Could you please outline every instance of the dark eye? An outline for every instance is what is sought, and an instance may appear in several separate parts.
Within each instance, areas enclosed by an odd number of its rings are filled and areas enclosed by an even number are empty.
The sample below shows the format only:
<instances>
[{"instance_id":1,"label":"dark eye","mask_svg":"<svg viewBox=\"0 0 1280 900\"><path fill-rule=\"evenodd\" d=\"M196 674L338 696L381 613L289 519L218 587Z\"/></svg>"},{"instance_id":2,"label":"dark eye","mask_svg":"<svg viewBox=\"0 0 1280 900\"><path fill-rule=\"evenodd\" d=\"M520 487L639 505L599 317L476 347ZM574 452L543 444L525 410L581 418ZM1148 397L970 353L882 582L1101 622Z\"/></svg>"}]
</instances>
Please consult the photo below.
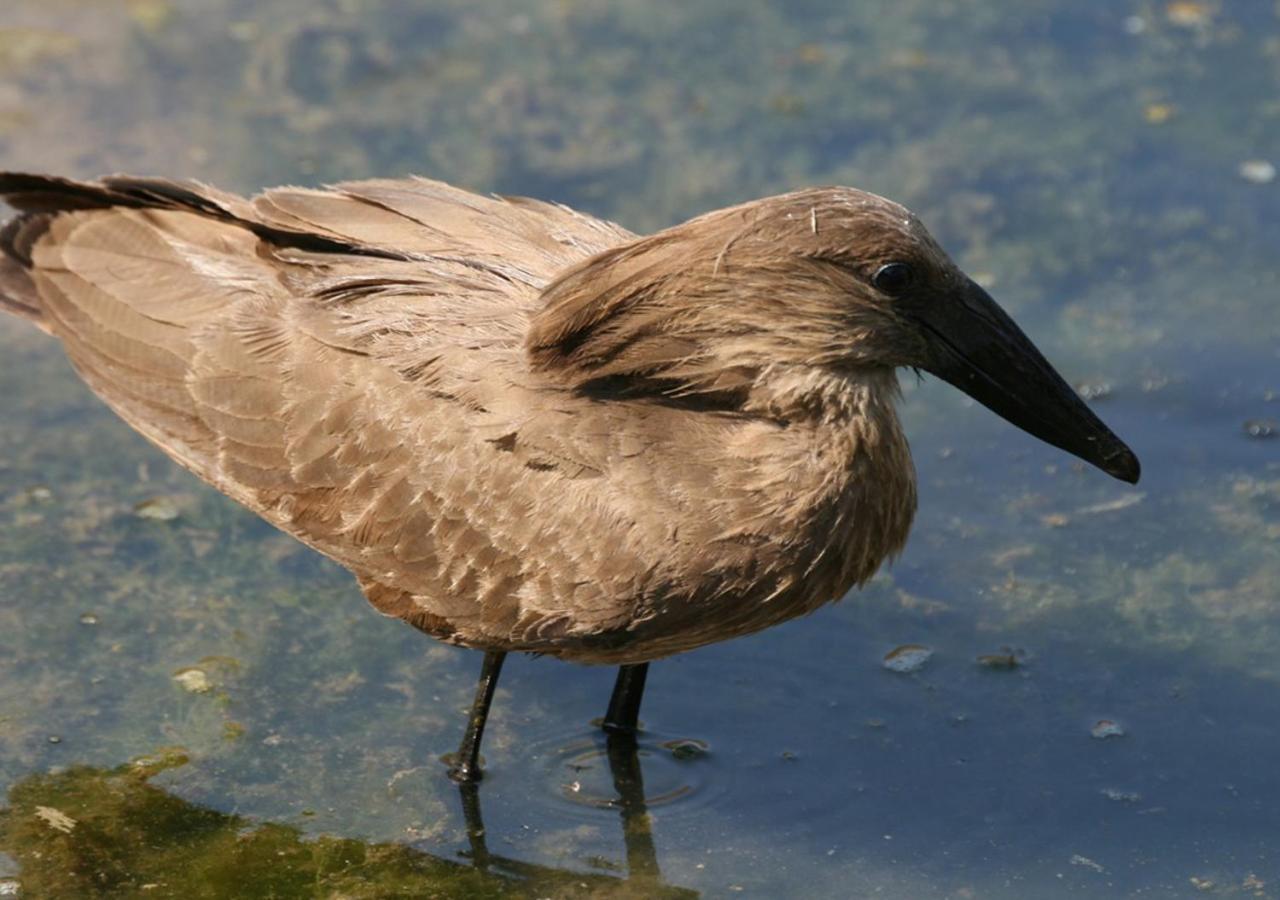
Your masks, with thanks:
<instances>
[{"instance_id":1,"label":"dark eye","mask_svg":"<svg viewBox=\"0 0 1280 900\"><path fill-rule=\"evenodd\" d=\"M915 276L914 270L909 264L901 262L890 262L880 267L873 275L872 282L877 289L887 294L894 295L899 294L909 287L914 280Z\"/></svg>"}]
</instances>

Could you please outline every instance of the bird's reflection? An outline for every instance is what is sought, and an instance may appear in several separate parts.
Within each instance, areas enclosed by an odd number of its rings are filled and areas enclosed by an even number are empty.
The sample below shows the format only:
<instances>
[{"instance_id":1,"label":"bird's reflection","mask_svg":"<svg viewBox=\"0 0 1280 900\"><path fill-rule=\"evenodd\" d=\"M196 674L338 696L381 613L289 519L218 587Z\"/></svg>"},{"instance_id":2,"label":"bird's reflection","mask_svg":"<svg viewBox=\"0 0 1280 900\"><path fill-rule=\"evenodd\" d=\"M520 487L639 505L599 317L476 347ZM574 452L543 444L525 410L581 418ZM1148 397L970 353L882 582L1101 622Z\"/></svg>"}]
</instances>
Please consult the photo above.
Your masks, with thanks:
<instances>
[{"instance_id":1,"label":"bird's reflection","mask_svg":"<svg viewBox=\"0 0 1280 900\"><path fill-rule=\"evenodd\" d=\"M182 768L188 761L184 752L163 752L111 769L81 766L27 776L10 786L6 803L0 805L0 889L33 897L76 897L139 893L161 885L166 896L213 893L219 896L475 896L505 895L604 898L692 898L699 893L662 883L647 808L635 740L622 736L609 739L607 753L623 828L628 870L625 876L520 861L490 852L480 812L480 786L462 785L461 794L469 848L460 854L434 854L398 843L376 843L308 831L291 824L258 821L193 804L150 782L154 775Z\"/></svg>"},{"instance_id":2,"label":"bird's reflection","mask_svg":"<svg viewBox=\"0 0 1280 900\"><path fill-rule=\"evenodd\" d=\"M687 898L700 896L697 891L668 885L663 882L646 801L639 747L634 732L606 734L606 755L616 796L611 804L619 811L627 863L627 876L617 881L610 876L591 875L591 879L606 878L630 889L624 893L629 896ZM545 871L545 867L535 865L492 853L489 849L481 809L480 795L484 784L472 781L458 784L469 847L466 855L478 870L525 877Z\"/></svg>"}]
</instances>

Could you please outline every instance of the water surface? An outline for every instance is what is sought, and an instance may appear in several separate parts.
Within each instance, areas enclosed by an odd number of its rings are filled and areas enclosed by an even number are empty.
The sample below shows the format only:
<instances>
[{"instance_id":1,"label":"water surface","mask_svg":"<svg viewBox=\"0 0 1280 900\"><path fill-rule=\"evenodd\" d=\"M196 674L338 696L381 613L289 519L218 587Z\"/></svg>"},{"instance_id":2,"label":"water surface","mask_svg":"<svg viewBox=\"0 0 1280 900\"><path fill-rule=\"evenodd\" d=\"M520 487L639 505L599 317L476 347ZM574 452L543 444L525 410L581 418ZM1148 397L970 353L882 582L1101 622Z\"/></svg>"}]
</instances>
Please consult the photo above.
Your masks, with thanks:
<instances>
[{"instance_id":1,"label":"water surface","mask_svg":"<svg viewBox=\"0 0 1280 900\"><path fill-rule=\"evenodd\" d=\"M603 712L613 673L523 657L508 663L487 740L483 847L468 837L461 799L436 760L455 745L480 660L374 614L346 574L177 469L96 402L47 338L15 319L0 319L0 784L0 872L26 895L267 896L653 896L659 879L679 896L840 897L1277 896L1280 781L1280 436L1260 436L1280 418L1280 181L1280 15L1270 3L834 2L669 3L164 0L8 0L0 12L0 165L78 175L130 170L196 177L232 189L418 172L480 190L554 198L647 231L717 206L814 183L851 183L912 205L966 269L984 282L1144 461L1142 485L1126 487L1023 435L944 385L905 376L903 412L921 480L921 508L907 552L864 591L805 620L658 664L651 673L641 767L651 805L646 829L605 804L613 784L591 720ZM934 651L918 672L888 672L881 658L905 642Z\"/></svg>"}]
</instances>

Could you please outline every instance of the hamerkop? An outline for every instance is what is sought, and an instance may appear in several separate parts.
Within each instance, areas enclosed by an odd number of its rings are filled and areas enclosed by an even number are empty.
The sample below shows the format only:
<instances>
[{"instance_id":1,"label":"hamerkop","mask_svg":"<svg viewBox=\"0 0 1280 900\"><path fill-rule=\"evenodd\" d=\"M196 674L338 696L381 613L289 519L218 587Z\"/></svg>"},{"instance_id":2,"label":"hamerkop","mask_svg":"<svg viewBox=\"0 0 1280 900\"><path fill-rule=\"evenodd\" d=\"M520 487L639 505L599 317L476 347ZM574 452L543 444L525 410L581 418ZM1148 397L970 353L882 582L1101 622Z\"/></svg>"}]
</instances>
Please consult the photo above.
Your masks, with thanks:
<instances>
[{"instance_id":1,"label":"hamerkop","mask_svg":"<svg viewBox=\"0 0 1280 900\"><path fill-rule=\"evenodd\" d=\"M879 196L843 187L804 190L717 210L646 238L562 206L523 198L483 197L429 179L374 180L315 190L281 187L248 200L190 182L126 176L83 182L39 175L0 174L0 192L19 213L0 230L0 304L58 338L82 379L123 419L193 473L351 571L374 607L444 641L486 651L477 698L452 774L462 780L479 778L479 737L505 653L522 651L621 667L604 725L615 732L635 731L648 661L775 625L842 597L903 547L917 502L913 465L895 410L897 367L913 367L943 378L1019 427L1127 482L1140 476L1136 456L1093 414L988 294L962 273L909 210Z\"/></svg>"}]
</instances>

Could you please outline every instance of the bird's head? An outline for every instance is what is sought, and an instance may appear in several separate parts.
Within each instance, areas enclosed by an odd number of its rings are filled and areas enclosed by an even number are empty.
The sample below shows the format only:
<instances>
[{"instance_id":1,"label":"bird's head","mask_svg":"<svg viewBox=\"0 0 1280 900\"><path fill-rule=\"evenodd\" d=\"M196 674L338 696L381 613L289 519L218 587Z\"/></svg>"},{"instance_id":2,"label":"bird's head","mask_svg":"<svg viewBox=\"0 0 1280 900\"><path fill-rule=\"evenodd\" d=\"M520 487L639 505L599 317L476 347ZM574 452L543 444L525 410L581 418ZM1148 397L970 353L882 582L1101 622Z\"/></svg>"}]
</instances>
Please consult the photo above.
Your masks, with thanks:
<instances>
[{"instance_id":1,"label":"bird's head","mask_svg":"<svg viewBox=\"0 0 1280 900\"><path fill-rule=\"evenodd\" d=\"M944 379L1018 427L1128 483L1139 480L1137 457L1101 422L985 290L963 273L909 210L882 197L848 188L822 188L795 192L713 212L654 235L607 250L569 270L545 289L543 305L534 316L526 344L534 367L579 390L623 397L643 397L731 406L765 375L780 371L842 374L911 366Z\"/></svg>"}]
</instances>

